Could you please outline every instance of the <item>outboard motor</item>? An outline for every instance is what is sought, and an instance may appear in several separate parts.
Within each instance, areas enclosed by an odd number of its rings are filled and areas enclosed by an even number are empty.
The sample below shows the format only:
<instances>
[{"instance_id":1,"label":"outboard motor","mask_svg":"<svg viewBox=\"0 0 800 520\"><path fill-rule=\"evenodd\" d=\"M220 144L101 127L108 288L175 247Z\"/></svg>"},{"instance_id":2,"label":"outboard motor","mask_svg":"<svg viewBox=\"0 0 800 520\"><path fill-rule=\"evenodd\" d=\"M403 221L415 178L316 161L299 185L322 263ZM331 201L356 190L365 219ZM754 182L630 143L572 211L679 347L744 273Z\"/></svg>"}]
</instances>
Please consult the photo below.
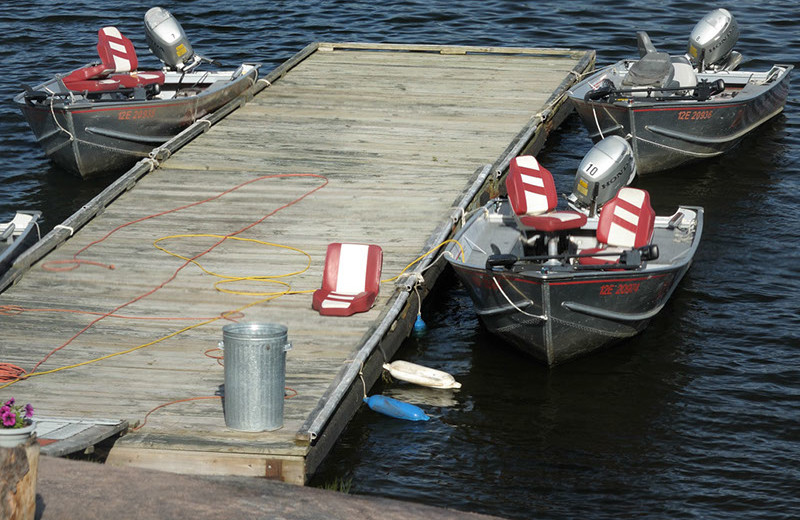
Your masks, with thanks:
<instances>
[{"instance_id":1,"label":"outboard motor","mask_svg":"<svg viewBox=\"0 0 800 520\"><path fill-rule=\"evenodd\" d=\"M577 210L594 216L596 209L615 196L619 189L629 184L636 175L636 167L632 149L629 143L623 138L616 135L612 135L603 139L593 146L580 163L574 182L573 192L567 198L568 204Z\"/></svg>"},{"instance_id":2,"label":"outboard motor","mask_svg":"<svg viewBox=\"0 0 800 520\"><path fill-rule=\"evenodd\" d=\"M738 24L729 11L721 8L710 12L697 23L690 35L687 55L695 69L699 72L703 72L707 69L716 70L734 70L742 60L742 54L732 50L738 40L739 34Z\"/></svg>"},{"instance_id":3,"label":"outboard motor","mask_svg":"<svg viewBox=\"0 0 800 520\"><path fill-rule=\"evenodd\" d=\"M144 18L146 41L152 52L164 63L167 70L182 72L188 72L199 64L202 59L195 54L180 24L167 10L160 7L153 7L146 12Z\"/></svg>"}]
</instances>

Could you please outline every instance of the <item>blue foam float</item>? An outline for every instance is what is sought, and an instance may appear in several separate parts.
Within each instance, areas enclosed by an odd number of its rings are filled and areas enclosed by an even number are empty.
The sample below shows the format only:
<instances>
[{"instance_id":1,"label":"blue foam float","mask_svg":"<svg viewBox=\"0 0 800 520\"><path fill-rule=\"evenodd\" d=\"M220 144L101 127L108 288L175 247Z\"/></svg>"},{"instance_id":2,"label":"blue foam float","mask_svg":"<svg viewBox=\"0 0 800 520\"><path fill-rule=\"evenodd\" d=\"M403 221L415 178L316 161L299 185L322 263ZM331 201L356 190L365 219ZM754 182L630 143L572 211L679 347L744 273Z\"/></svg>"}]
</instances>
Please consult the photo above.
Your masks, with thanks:
<instances>
[{"instance_id":1,"label":"blue foam float","mask_svg":"<svg viewBox=\"0 0 800 520\"><path fill-rule=\"evenodd\" d=\"M429 416L421 409L417 406L388 397L380 395L374 395L369 397L365 397L364 401L372 410L386 415L392 417L412 421L425 421L429 420Z\"/></svg>"},{"instance_id":2,"label":"blue foam float","mask_svg":"<svg viewBox=\"0 0 800 520\"><path fill-rule=\"evenodd\" d=\"M425 333L426 329L426 324L419 313L414 324L413 328L415 335L419 336Z\"/></svg>"}]
</instances>

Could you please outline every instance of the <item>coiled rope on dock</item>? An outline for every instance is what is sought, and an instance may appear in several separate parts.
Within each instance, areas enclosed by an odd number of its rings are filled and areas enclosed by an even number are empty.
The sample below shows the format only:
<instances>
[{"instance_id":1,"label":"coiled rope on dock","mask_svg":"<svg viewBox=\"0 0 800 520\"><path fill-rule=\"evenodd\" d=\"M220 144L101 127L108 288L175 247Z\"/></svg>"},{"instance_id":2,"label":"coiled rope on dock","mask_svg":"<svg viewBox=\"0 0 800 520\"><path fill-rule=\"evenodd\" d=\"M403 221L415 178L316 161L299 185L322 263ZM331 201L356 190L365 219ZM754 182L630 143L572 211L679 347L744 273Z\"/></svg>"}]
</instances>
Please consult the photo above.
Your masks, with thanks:
<instances>
[{"instance_id":1,"label":"coiled rope on dock","mask_svg":"<svg viewBox=\"0 0 800 520\"><path fill-rule=\"evenodd\" d=\"M0 388L5 388L21 380L83 366L138 350L156 344L190 330L230 316L251 307L268 301L289 292L290 288L273 293L269 293L267 297L186 327L155 340L122 351L81 362L40 372L38 368L56 353L62 350L87 331L106 318L118 315L119 311L153 294L174 280L181 271L215 249L227 240L237 236L261 223L273 215L302 201L328 184L328 178L317 174L290 173L267 175L256 177L206 199L198 201L136 219L118 226L99 239L88 244L73 255L72 259L46 262L42 267L52 271L69 271L84 265L90 265L113 270L113 265L77 258L94 246L101 243L119 231L133 225L210 202L257 182L279 178L316 178L322 181L319 185L309 190L293 200L282 205L238 230L220 237L215 243L200 253L184 261L169 277L153 288L107 312L101 313L87 325L59 346L53 349L28 372L9 363L0 363L0 382L4 383ZM19 312L19 308L9 311Z\"/></svg>"}]
</instances>

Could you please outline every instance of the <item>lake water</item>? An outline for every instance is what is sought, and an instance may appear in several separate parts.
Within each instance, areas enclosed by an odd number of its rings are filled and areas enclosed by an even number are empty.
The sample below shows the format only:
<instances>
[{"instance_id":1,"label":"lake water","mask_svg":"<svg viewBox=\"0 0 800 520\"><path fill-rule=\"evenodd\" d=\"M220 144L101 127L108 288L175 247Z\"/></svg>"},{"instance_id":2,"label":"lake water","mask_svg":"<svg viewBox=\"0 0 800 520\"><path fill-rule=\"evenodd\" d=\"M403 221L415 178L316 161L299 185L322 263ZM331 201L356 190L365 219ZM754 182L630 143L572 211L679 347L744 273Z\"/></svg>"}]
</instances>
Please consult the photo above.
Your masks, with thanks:
<instances>
[{"instance_id":1,"label":"lake water","mask_svg":"<svg viewBox=\"0 0 800 520\"><path fill-rule=\"evenodd\" d=\"M433 418L425 423L404 422L361 410L311 483L320 487L338 478L351 483L351 493L396 498L513 518L800 518L800 165L800 76L795 70L786 109L726 157L638 180L636 185L649 190L658 214L671 213L679 203L705 206L707 226L694 264L668 305L643 334L601 353L549 370L513 350L481 328L466 291L447 273L423 309L427 333L408 340L397 357L451 372L464 385L460 391L431 391L389 381L371 390L421 405ZM262 62L266 72L314 40L471 45L595 48L599 66L636 54L635 30L646 30L659 50L683 54L694 23L714 7L729 7L740 24L743 69L763 70L775 63L797 63L800 52L800 10L794 0L740 2L726 6L680 1L384 1L260 2L196 0L165 5L180 20L196 51L229 65L246 60ZM78 67L94 59L97 28L115 24L136 44L143 67L156 65L145 44L141 20L147 8L136 1L54 1L38 6L4 6L0 19L0 218L21 207L43 210L45 233L103 189L112 179L85 182L64 173L44 159L22 117L10 102L22 83L34 84L55 73ZM591 142L575 116L551 137L539 157L565 190Z\"/></svg>"}]
</instances>

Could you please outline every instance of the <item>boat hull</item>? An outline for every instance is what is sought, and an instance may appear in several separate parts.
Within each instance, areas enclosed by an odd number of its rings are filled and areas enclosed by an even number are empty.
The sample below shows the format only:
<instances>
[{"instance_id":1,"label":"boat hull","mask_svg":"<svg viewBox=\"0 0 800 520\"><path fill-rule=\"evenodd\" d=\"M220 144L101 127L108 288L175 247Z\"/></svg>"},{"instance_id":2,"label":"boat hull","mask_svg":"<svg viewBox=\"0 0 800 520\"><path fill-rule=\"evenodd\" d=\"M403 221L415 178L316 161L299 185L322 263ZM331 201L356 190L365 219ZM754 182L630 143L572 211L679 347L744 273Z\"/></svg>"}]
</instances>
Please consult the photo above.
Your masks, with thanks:
<instances>
[{"instance_id":1,"label":"boat hull","mask_svg":"<svg viewBox=\"0 0 800 520\"><path fill-rule=\"evenodd\" d=\"M633 275L624 272L577 280L550 280L534 276L515 276L454 265L456 272L468 290L477 314L486 328L520 350L551 366L569 361L636 335L645 329L654 315L663 307L672 291L688 268L688 264L680 268L657 274ZM591 314L598 311L607 313L606 317ZM613 313L619 316L612 320Z\"/></svg>"},{"instance_id":2,"label":"boat hull","mask_svg":"<svg viewBox=\"0 0 800 520\"><path fill-rule=\"evenodd\" d=\"M727 94L713 97L706 101L693 100L657 101L642 97L633 97L594 101L585 99L586 92L608 75L626 66L620 63L603 70L576 86L570 93L570 100L595 143L607 135L618 135L630 140L639 174L648 174L674 168L686 163L718 156L730 150L750 133L783 110L788 95L790 66L781 67L770 82L761 84L747 83L740 72L722 72L707 75L709 80L722 79L730 87Z\"/></svg>"},{"instance_id":3,"label":"boat hull","mask_svg":"<svg viewBox=\"0 0 800 520\"><path fill-rule=\"evenodd\" d=\"M525 255L531 234L519 231L506 201L491 201L459 231L445 256L470 295L477 315L486 328L513 346L550 366L558 365L611 345L641 332L666 304L690 266L702 234L703 208L683 206L671 217L657 217L652 241L660 250L659 258L626 268L584 266L575 262L575 252L557 260ZM583 228L572 230L563 239L579 243L594 240L598 218L592 217ZM516 260L509 266L487 266L487 259L511 256Z\"/></svg>"},{"instance_id":4,"label":"boat hull","mask_svg":"<svg viewBox=\"0 0 800 520\"><path fill-rule=\"evenodd\" d=\"M0 242L0 277L12 266L17 257L36 242L39 238L34 231L38 226L38 222L41 217L41 212L37 211L19 211L16 213L21 213L31 216L30 220L27 226L23 229L17 231L12 238L10 242Z\"/></svg>"},{"instance_id":5,"label":"boat hull","mask_svg":"<svg viewBox=\"0 0 800 520\"><path fill-rule=\"evenodd\" d=\"M59 166L84 178L123 172L139 160L148 156L153 149L166 142L196 121L248 92L257 78L257 69L253 68L220 88L209 88L194 95L164 99L117 101L93 101L86 99L71 103L60 101L37 103L26 102L23 93L15 99L45 154Z\"/></svg>"}]
</instances>

